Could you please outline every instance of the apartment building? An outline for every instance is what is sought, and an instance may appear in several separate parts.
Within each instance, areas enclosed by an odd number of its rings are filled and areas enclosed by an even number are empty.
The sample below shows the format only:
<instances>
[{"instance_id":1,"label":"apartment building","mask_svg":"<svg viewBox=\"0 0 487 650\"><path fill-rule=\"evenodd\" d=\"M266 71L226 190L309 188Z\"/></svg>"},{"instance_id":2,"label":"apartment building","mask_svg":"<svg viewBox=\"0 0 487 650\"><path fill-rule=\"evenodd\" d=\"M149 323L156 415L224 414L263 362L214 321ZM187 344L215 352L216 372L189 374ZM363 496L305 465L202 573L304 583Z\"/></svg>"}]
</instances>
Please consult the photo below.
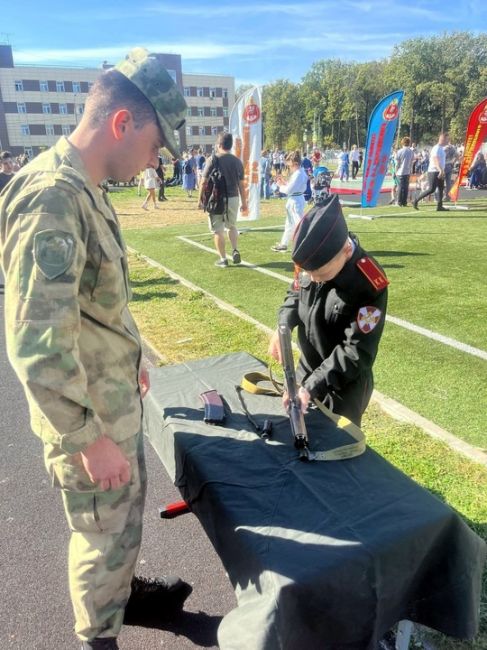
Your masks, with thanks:
<instances>
[{"instance_id":1,"label":"apartment building","mask_svg":"<svg viewBox=\"0 0 487 650\"><path fill-rule=\"evenodd\" d=\"M218 133L228 129L230 112L235 102L235 91L234 78L229 76L187 74L183 72L183 93L188 106L185 129L186 140L189 147L197 147L208 153L212 150Z\"/></svg>"},{"instance_id":2,"label":"apartment building","mask_svg":"<svg viewBox=\"0 0 487 650\"><path fill-rule=\"evenodd\" d=\"M54 144L60 135L69 135L75 128L83 113L87 94L92 84L103 70L112 66L105 62L98 68L15 65L11 45L0 45L0 150L8 150L17 155L27 152L30 158ZM218 132L228 127L228 115L234 101L234 78L209 75L183 75L180 54L157 54L185 96L188 107L187 125L175 134L183 150L193 146L210 151Z\"/></svg>"}]
</instances>

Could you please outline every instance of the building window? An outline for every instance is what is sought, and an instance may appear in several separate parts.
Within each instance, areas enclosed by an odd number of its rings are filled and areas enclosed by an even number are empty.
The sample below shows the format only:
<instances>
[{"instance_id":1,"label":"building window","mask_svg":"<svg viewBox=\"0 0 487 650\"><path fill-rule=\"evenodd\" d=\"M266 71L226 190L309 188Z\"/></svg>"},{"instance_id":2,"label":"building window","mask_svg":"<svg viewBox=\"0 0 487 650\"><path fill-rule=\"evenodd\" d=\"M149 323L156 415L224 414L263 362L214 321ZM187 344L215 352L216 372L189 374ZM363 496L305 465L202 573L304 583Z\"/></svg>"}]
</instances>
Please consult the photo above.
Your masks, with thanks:
<instances>
[{"instance_id":1,"label":"building window","mask_svg":"<svg viewBox=\"0 0 487 650\"><path fill-rule=\"evenodd\" d=\"M80 93L81 91L81 87L80 82L73 82L73 93Z\"/></svg>"},{"instance_id":2,"label":"building window","mask_svg":"<svg viewBox=\"0 0 487 650\"><path fill-rule=\"evenodd\" d=\"M191 133L191 128L192 127L188 126L186 128L186 134L187 136L191 136L192 132Z\"/></svg>"},{"instance_id":3,"label":"building window","mask_svg":"<svg viewBox=\"0 0 487 650\"><path fill-rule=\"evenodd\" d=\"M18 91L23 91L23 84L22 80L17 80L13 83L15 83L15 90Z\"/></svg>"},{"instance_id":4,"label":"building window","mask_svg":"<svg viewBox=\"0 0 487 650\"><path fill-rule=\"evenodd\" d=\"M175 83L177 83L177 75L176 71L171 69L167 69L167 71L174 82Z\"/></svg>"},{"instance_id":5,"label":"building window","mask_svg":"<svg viewBox=\"0 0 487 650\"><path fill-rule=\"evenodd\" d=\"M199 134L200 136L204 136L205 134L205 127L201 126L199 128Z\"/></svg>"},{"instance_id":6,"label":"building window","mask_svg":"<svg viewBox=\"0 0 487 650\"><path fill-rule=\"evenodd\" d=\"M32 147L24 147L24 153L27 154L28 157L31 161L34 156Z\"/></svg>"},{"instance_id":7,"label":"building window","mask_svg":"<svg viewBox=\"0 0 487 650\"><path fill-rule=\"evenodd\" d=\"M48 82L46 81L40 81L40 91L43 92L47 92L49 91Z\"/></svg>"},{"instance_id":8,"label":"building window","mask_svg":"<svg viewBox=\"0 0 487 650\"><path fill-rule=\"evenodd\" d=\"M23 113L23 114L27 113L26 104L24 103L17 103L17 109L18 113Z\"/></svg>"},{"instance_id":9,"label":"building window","mask_svg":"<svg viewBox=\"0 0 487 650\"><path fill-rule=\"evenodd\" d=\"M187 107L187 111L186 113L187 117L191 117L192 115L192 111L191 107Z\"/></svg>"},{"instance_id":10,"label":"building window","mask_svg":"<svg viewBox=\"0 0 487 650\"><path fill-rule=\"evenodd\" d=\"M202 107L198 107L198 116L200 117L204 117L204 108Z\"/></svg>"},{"instance_id":11,"label":"building window","mask_svg":"<svg viewBox=\"0 0 487 650\"><path fill-rule=\"evenodd\" d=\"M27 136L31 135L30 134L30 129L28 124L24 124L20 126L21 132L21 134Z\"/></svg>"},{"instance_id":12,"label":"building window","mask_svg":"<svg viewBox=\"0 0 487 650\"><path fill-rule=\"evenodd\" d=\"M204 96L204 92L202 87L198 87L197 90L197 95L198 97L202 97Z\"/></svg>"},{"instance_id":13,"label":"building window","mask_svg":"<svg viewBox=\"0 0 487 650\"><path fill-rule=\"evenodd\" d=\"M228 117L228 109L229 108L225 107L223 109L223 115L224 117Z\"/></svg>"},{"instance_id":14,"label":"building window","mask_svg":"<svg viewBox=\"0 0 487 650\"><path fill-rule=\"evenodd\" d=\"M209 94L210 98L215 98L216 96L216 88L210 88L209 90Z\"/></svg>"},{"instance_id":15,"label":"building window","mask_svg":"<svg viewBox=\"0 0 487 650\"><path fill-rule=\"evenodd\" d=\"M224 98L228 98L228 90L227 88L223 88L222 91L222 97Z\"/></svg>"},{"instance_id":16,"label":"building window","mask_svg":"<svg viewBox=\"0 0 487 650\"><path fill-rule=\"evenodd\" d=\"M56 81L56 91L59 92L65 92L64 83L63 81Z\"/></svg>"},{"instance_id":17,"label":"building window","mask_svg":"<svg viewBox=\"0 0 487 650\"><path fill-rule=\"evenodd\" d=\"M93 82L88 82L87 86L88 88L88 92L90 91L93 85Z\"/></svg>"},{"instance_id":18,"label":"building window","mask_svg":"<svg viewBox=\"0 0 487 650\"><path fill-rule=\"evenodd\" d=\"M190 97L190 88L188 87L184 87L183 89L183 93L185 97Z\"/></svg>"},{"instance_id":19,"label":"building window","mask_svg":"<svg viewBox=\"0 0 487 650\"><path fill-rule=\"evenodd\" d=\"M59 106L59 113L64 115L68 114L68 108L66 104L62 103L60 103Z\"/></svg>"},{"instance_id":20,"label":"building window","mask_svg":"<svg viewBox=\"0 0 487 650\"><path fill-rule=\"evenodd\" d=\"M54 125L50 124L46 124L48 125L45 125L46 131L46 135L51 136L55 136Z\"/></svg>"},{"instance_id":21,"label":"building window","mask_svg":"<svg viewBox=\"0 0 487 650\"><path fill-rule=\"evenodd\" d=\"M212 135L215 136L218 134L218 127L214 126L211 129Z\"/></svg>"},{"instance_id":22,"label":"building window","mask_svg":"<svg viewBox=\"0 0 487 650\"><path fill-rule=\"evenodd\" d=\"M51 106L50 103L43 103L42 106L42 112L45 114L51 114L52 112Z\"/></svg>"},{"instance_id":23,"label":"building window","mask_svg":"<svg viewBox=\"0 0 487 650\"><path fill-rule=\"evenodd\" d=\"M70 135L71 131L71 126L69 125L62 125L62 134L68 136L66 135Z\"/></svg>"},{"instance_id":24,"label":"building window","mask_svg":"<svg viewBox=\"0 0 487 650\"><path fill-rule=\"evenodd\" d=\"M215 107L211 107L213 108L210 108L210 114L212 117L216 117L217 115L217 109Z\"/></svg>"},{"instance_id":25,"label":"building window","mask_svg":"<svg viewBox=\"0 0 487 650\"><path fill-rule=\"evenodd\" d=\"M84 109L85 107L84 103L76 106L76 110L77 114L81 115L84 113Z\"/></svg>"}]
</instances>

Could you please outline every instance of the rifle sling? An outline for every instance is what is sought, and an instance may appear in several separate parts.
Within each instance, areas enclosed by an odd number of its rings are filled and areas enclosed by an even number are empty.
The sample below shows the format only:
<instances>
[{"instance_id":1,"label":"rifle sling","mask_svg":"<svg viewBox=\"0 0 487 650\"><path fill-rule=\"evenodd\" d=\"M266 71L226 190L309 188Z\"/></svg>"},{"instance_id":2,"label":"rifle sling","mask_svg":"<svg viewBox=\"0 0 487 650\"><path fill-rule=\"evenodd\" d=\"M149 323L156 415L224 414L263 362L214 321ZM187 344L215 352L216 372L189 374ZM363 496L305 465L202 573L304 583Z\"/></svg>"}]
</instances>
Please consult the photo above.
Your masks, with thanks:
<instances>
[{"instance_id":1,"label":"rifle sling","mask_svg":"<svg viewBox=\"0 0 487 650\"><path fill-rule=\"evenodd\" d=\"M343 445L327 451L312 451L314 460L325 461L343 460L359 456L366 450L365 436L361 429L347 418L334 413L318 400L314 399L313 401L316 406L324 415L330 419L340 428L346 431L356 442ZM243 377L240 385L242 389L250 393L254 394L282 396L283 390L283 384L273 378L271 368L268 374L261 372L252 372L246 373ZM273 387L265 387L258 385L264 382L271 383ZM247 417L250 417L248 412L245 408Z\"/></svg>"}]
</instances>

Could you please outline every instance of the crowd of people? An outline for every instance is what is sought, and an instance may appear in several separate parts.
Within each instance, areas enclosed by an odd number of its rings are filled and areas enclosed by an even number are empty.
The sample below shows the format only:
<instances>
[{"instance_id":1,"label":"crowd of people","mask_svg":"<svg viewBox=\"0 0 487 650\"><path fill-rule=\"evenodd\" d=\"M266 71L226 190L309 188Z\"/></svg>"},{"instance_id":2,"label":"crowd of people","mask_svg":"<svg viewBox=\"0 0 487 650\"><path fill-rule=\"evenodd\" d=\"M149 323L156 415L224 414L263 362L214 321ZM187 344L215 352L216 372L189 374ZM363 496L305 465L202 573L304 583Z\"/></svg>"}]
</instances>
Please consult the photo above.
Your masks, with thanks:
<instances>
[{"instance_id":1,"label":"crowd of people","mask_svg":"<svg viewBox=\"0 0 487 650\"><path fill-rule=\"evenodd\" d=\"M431 148L419 148L407 137L402 138L400 147L392 151L390 162L390 169L394 182L392 187L390 204L395 204L401 207L405 207L410 203L417 210L419 201L426 199L430 200L434 193L438 211L448 210L442 204L450 201L450 193L459 170L464 151L463 146L450 143L449 133L441 133L437 143ZM467 190L487 188L487 174L485 158L482 152L478 152L467 173Z\"/></svg>"}]
</instances>

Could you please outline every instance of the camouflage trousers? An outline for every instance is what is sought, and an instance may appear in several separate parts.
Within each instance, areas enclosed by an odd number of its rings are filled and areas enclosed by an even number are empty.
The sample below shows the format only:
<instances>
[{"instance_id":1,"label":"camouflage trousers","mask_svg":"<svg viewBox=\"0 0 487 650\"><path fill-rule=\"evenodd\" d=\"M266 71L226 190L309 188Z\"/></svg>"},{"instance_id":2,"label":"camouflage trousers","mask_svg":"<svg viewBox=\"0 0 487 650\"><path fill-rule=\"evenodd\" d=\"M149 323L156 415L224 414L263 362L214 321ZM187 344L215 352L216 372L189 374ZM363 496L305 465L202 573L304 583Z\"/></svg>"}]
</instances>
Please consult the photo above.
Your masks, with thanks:
<instances>
[{"instance_id":1,"label":"camouflage trousers","mask_svg":"<svg viewBox=\"0 0 487 650\"><path fill-rule=\"evenodd\" d=\"M116 637L122 625L125 605L130 594L130 587L141 542L143 512L147 482L145 466L142 432L135 436L117 444L131 463L131 479L129 484L118 490L100 491L93 486L82 465L80 455L67 455L58 447L48 443L44 444L45 462L54 486L61 488L66 517L71 531L69 550L69 580L70 592L75 618L75 632L81 640L90 640L96 637Z\"/></svg>"}]
</instances>

